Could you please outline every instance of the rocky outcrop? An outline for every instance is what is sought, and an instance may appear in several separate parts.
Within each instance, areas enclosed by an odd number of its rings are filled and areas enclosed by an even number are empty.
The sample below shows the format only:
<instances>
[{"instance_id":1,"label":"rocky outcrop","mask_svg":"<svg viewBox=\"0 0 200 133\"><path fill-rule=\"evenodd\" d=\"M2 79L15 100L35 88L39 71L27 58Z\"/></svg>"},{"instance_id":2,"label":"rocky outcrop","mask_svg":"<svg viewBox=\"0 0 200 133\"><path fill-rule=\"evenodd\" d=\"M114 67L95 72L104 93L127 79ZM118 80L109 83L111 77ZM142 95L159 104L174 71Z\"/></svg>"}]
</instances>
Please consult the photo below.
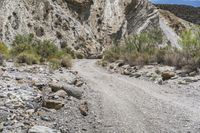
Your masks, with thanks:
<instances>
[{"instance_id":1,"label":"rocky outcrop","mask_svg":"<svg viewBox=\"0 0 200 133\"><path fill-rule=\"evenodd\" d=\"M159 17L158 10L147 0L99 0L97 1L91 0L40 0L40 1L36 0L1 0L0 5L0 39L10 45L17 34L25 34L32 33L39 39L49 39L51 40L60 47L70 47L74 50L88 56L97 57L92 55L99 55L105 47L110 45L113 40L120 40L129 35L141 32L144 30L152 29L159 26Z\"/></svg>"},{"instance_id":2,"label":"rocky outcrop","mask_svg":"<svg viewBox=\"0 0 200 133\"><path fill-rule=\"evenodd\" d=\"M96 54L101 52L104 47L111 43L113 39L120 39L127 35L139 32L145 29L148 29L157 26L158 22L158 16L157 11L152 4L145 0L100 0L96 1L90 0L39 0L41 1L35 0L1 0L0 7L0 39L10 45L17 34L24 34L33 33L37 38L42 39L49 39L53 41L60 47L64 47L66 46L71 47L75 50L83 53L86 55L91 55Z\"/></svg>"}]
</instances>

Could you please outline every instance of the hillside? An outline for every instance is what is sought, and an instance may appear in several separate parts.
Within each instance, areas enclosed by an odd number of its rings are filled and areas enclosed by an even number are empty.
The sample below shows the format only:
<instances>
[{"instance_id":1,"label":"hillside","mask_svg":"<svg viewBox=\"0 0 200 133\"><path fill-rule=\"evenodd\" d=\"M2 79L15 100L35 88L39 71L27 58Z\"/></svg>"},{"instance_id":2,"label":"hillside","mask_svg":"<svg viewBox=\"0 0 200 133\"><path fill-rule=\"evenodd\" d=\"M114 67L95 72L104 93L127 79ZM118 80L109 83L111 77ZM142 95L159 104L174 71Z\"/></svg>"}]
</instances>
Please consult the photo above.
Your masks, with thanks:
<instances>
[{"instance_id":1,"label":"hillside","mask_svg":"<svg viewBox=\"0 0 200 133\"><path fill-rule=\"evenodd\" d=\"M195 32L188 30L184 36L179 36L181 32L191 27L193 24L178 17L169 11L158 9L148 0L0 0L0 133L130 133L134 133L199 132L200 126L200 91L199 87L200 81L200 56L199 51L200 47L199 43L200 29Z\"/></svg>"},{"instance_id":2,"label":"hillside","mask_svg":"<svg viewBox=\"0 0 200 133\"><path fill-rule=\"evenodd\" d=\"M12 42L17 34L34 34L37 38L41 40L48 39L52 41L59 47L69 47L73 49L73 51L77 52L87 57L94 58L101 54L106 47L111 45L114 40L120 41L124 38L130 35L157 28L159 29L160 27L158 10L152 4L146 0L129 0L119 1L121 0L110 1L102 0L93 2L92 0L79 0L61 1L43 0L39 1L35 0L18 0L14 1L8 0L2 0L0 7L0 40L4 42L8 45L12 44ZM164 34L165 38L171 38L169 34ZM170 39L168 41L172 43L176 43L177 42ZM161 27L164 29L168 29L171 27L165 28ZM172 38L176 40L178 38Z\"/></svg>"},{"instance_id":3,"label":"hillside","mask_svg":"<svg viewBox=\"0 0 200 133\"><path fill-rule=\"evenodd\" d=\"M156 4L157 7L161 9L170 11L171 12L176 15L176 16L181 18L187 21L191 22L195 24L200 24L200 7L196 7L183 5L177 5L161 4Z\"/></svg>"},{"instance_id":4,"label":"hillside","mask_svg":"<svg viewBox=\"0 0 200 133\"><path fill-rule=\"evenodd\" d=\"M100 53L105 46L111 44L112 40L117 39L119 40L125 36L131 34L150 28L156 27L158 24L158 15L156 10L153 5L146 0L134 1L136 0L126 0L122 1L118 0L112 1L101 0L97 1L87 0L70 0L66 1L62 0L57 1L53 0L14 0L1 0L0 9L0 40L10 45L17 34L24 34L33 33L37 38L42 39L48 38L57 44L57 45L62 47L66 45L83 54L88 56Z\"/></svg>"}]
</instances>

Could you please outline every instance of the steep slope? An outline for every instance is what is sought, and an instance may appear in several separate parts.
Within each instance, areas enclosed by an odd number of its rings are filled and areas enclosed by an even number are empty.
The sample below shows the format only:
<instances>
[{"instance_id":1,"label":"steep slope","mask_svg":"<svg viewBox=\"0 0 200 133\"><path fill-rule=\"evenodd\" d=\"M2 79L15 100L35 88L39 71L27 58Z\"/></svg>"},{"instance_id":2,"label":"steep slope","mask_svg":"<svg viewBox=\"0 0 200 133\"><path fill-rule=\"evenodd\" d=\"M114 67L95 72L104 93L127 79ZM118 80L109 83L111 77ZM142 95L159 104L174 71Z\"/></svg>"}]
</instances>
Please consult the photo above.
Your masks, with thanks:
<instances>
[{"instance_id":1,"label":"steep slope","mask_svg":"<svg viewBox=\"0 0 200 133\"><path fill-rule=\"evenodd\" d=\"M161 9L166 10L167 10L173 13L177 16L183 19L192 23L199 24L200 24L200 7L196 7L184 5L179 5L163 4L157 4L156 6Z\"/></svg>"},{"instance_id":2,"label":"steep slope","mask_svg":"<svg viewBox=\"0 0 200 133\"><path fill-rule=\"evenodd\" d=\"M64 47L66 46L71 47L75 50L84 54L88 56L94 55L98 55L102 50L105 46L109 46L114 39L120 40L128 35L138 33L144 30L152 29L159 26L159 17L158 10L147 0L100 0L96 1L90 0L39 0L1 0L0 7L0 39L10 45L17 34L24 34L33 33L37 38L42 39L49 39L53 41L60 47Z\"/></svg>"},{"instance_id":3,"label":"steep slope","mask_svg":"<svg viewBox=\"0 0 200 133\"><path fill-rule=\"evenodd\" d=\"M177 47L175 48L180 48L179 41L180 37L179 37L184 30L188 29L193 26L193 24L184 20L180 18L179 18L170 12L168 11L159 9L159 11L158 9L160 15L158 16L160 17L159 21L160 27L167 38L167 40L170 40L172 46Z\"/></svg>"}]
</instances>

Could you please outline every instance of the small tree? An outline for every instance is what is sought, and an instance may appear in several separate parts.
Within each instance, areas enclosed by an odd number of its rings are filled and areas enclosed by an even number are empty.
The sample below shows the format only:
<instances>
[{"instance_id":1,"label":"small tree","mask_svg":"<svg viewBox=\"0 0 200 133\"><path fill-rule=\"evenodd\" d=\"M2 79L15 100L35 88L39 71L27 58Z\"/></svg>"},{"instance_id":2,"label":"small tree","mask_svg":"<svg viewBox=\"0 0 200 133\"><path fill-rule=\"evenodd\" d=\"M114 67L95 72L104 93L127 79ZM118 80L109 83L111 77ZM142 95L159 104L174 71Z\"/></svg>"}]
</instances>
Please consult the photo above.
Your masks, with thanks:
<instances>
[{"instance_id":1,"label":"small tree","mask_svg":"<svg viewBox=\"0 0 200 133\"><path fill-rule=\"evenodd\" d=\"M200 28L198 27L197 26L194 30L192 29L184 31L181 36L180 44L182 45L183 51L186 54L187 58L195 57L199 55L200 45Z\"/></svg>"}]
</instances>

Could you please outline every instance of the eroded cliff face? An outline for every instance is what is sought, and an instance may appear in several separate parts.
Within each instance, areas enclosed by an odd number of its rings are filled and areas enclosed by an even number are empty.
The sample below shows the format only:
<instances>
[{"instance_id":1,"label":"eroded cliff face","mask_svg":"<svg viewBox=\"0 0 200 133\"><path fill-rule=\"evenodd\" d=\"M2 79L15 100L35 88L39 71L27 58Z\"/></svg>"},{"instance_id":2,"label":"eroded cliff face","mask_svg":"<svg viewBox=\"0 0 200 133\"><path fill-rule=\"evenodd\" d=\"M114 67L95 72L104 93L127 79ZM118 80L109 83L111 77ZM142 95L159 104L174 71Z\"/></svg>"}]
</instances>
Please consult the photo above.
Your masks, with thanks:
<instances>
[{"instance_id":1,"label":"eroded cliff face","mask_svg":"<svg viewBox=\"0 0 200 133\"><path fill-rule=\"evenodd\" d=\"M102 49L106 46L110 45L113 39L121 39L130 34L137 33L150 28L156 27L159 23L159 19L157 11L152 4L145 0L13 0L0 0L0 39L10 45L17 34L23 34L34 33L37 38L42 39L49 39L55 42L58 46L63 47L67 46L72 48L77 51L89 56L95 54L101 53Z\"/></svg>"}]
</instances>

